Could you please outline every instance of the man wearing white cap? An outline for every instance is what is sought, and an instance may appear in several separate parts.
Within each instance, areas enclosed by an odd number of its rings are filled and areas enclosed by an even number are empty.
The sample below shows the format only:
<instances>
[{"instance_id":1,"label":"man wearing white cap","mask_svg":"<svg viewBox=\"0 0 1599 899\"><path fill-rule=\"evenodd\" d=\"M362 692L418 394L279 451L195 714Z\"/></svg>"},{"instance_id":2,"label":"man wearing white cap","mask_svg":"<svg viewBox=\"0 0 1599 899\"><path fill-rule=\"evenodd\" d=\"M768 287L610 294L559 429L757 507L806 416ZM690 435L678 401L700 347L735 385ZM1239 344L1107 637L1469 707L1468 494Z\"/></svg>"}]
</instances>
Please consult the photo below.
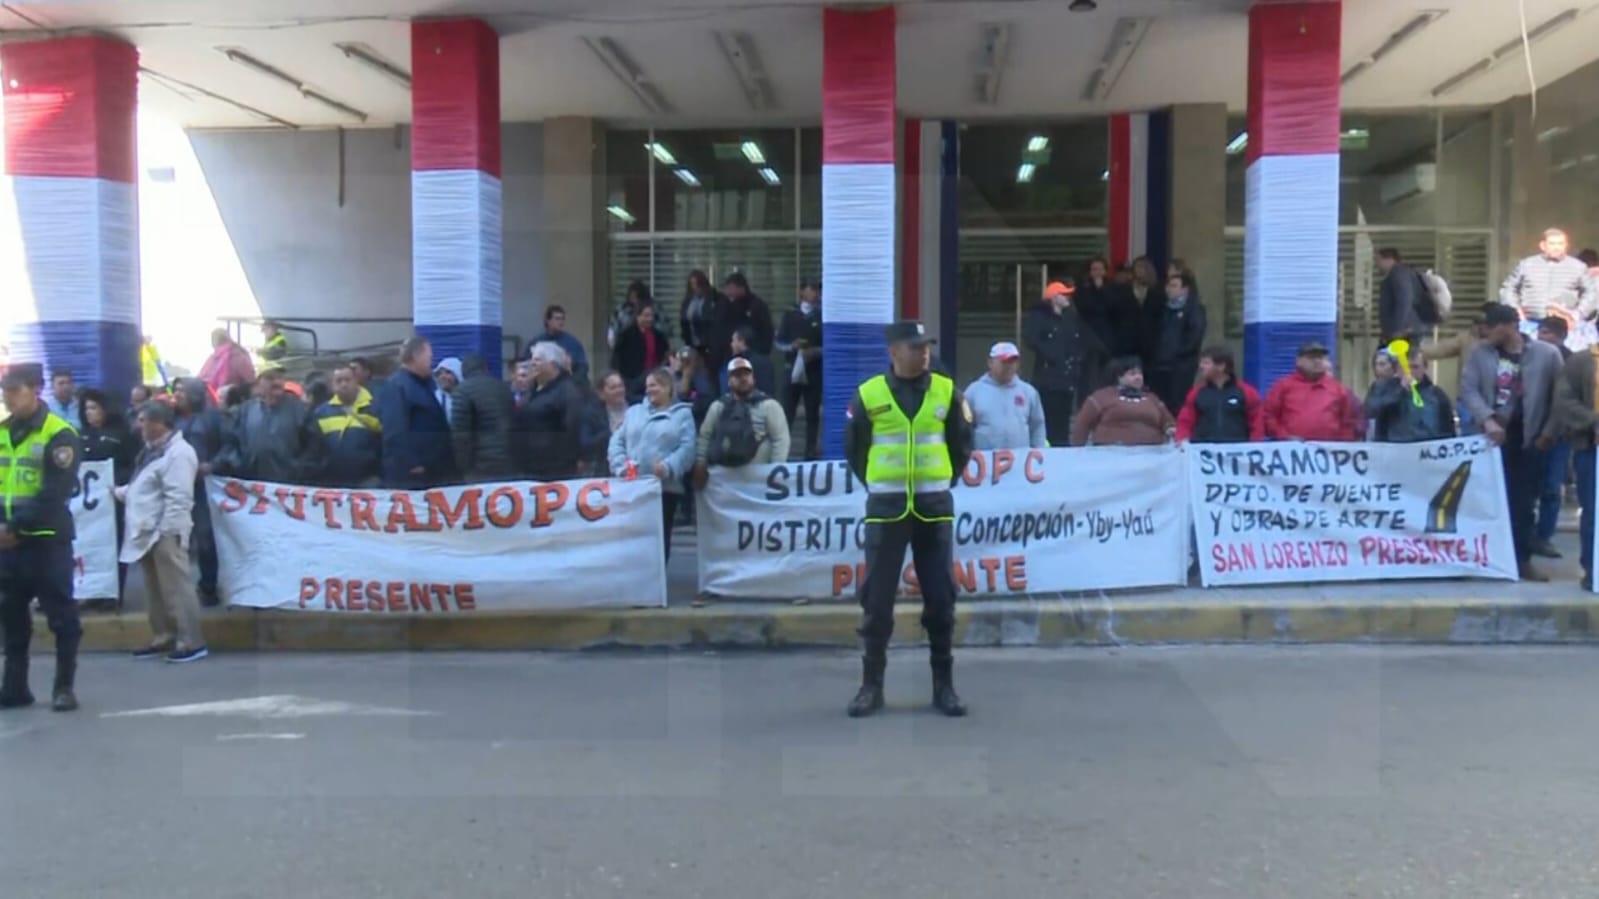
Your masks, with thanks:
<instances>
[{"instance_id":1,"label":"man wearing white cap","mask_svg":"<svg viewBox=\"0 0 1599 899\"><path fill-rule=\"evenodd\" d=\"M1048 446L1042 400L1038 391L1018 376L1020 352L1015 344L1007 341L994 344L989 353L988 372L966 388L965 395L974 418L975 448L981 450L1043 448Z\"/></svg>"}]
</instances>

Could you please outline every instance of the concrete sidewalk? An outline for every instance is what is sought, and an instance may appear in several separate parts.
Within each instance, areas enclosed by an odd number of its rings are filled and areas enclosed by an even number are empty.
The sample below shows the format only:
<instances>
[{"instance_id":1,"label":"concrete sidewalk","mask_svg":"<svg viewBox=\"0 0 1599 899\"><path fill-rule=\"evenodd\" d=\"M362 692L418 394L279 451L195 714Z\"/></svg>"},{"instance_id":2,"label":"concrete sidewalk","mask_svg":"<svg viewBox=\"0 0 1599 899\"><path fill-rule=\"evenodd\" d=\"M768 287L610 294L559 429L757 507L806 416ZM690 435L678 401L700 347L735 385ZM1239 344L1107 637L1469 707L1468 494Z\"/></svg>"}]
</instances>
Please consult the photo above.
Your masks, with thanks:
<instances>
[{"instance_id":1,"label":"concrete sidewalk","mask_svg":"<svg viewBox=\"0 0 1599 899\"><path fill-rule=\"evenodd\" d=\"M1038 647L1196 643L1558 643L1599 641L1599 597L1580 591L1575 536L1562 534L1556 542L1566 557L1540 565L1554 580L1546 584L1483 581L1418 581L1062 594L1021 599L964 601L958 609L956 637L960 645ZM490 612L451 616L334 614L223 609L207 613L204 626L211 649L222 651L569 650L602 649L854 647L858 608L847 602L788 603L709 600L696 606L693 532L678 531L670 570L671 604L667 609L604 608L550 612ZM129 651L149 643L142 584L130 575L127 607L121 615L85 615L86 651ZM896 616L896 641L902 645L922 641L917 601L903 600Z\"/></svg>"}]
</instances>

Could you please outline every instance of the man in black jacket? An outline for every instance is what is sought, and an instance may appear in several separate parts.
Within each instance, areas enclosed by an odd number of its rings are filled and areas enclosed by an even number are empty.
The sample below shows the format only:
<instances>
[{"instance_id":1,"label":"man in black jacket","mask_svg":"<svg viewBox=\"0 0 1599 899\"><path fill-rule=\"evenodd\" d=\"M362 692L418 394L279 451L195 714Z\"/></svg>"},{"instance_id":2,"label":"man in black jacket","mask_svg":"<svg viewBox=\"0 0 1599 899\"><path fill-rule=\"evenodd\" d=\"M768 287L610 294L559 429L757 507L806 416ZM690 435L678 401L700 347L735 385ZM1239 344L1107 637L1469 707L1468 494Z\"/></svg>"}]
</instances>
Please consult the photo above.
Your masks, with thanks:
<instances>
[{"instance_id":1,"label":"man in black jacket","mask_svg":"<svg viewBox=\"0 0 1599 899\"><path fill-rule=\"evenodd\" d=\"M279 368L268 368L259 374L257 397L248 401L236 412L231 426L224 434L222 451L212 464L217 473L253 480L289 484L316 484L322 473L324 456L323 439L313 411L302 400L286 392L284 372Z\"/></svg>"},{"instance_id":2,"label":"man in black jacket","mask_svg":"<svg viewBox=\"0 0 1599 899\"><path fill-rule=\"evenodd\" d=\"M567 360L564 350L552 342L536 343L531 351L534 391L516 413L514 437L518 467L521 473L536 480L551 481L574 478L578 474L584 426L585 405L583 397L566 370Z\"/></svg>"},{"instance_id":3,"label":"man in black jacket","mask_svg":"<svg viewBox=\"0 0 1599 899\"><path fill-rule=\"evenodd\" d=\"M1379 318L1383 345L1399 339L1404 339L1414 342L1426 330L1418 309L1424 287L1418 274L1403 263L1399 251L1393 248L1384 248L1377 251L1376 264L1384 274L1379 297Z\"/></svg>"},{"instance_id":4,"label":"man in black jacket","mask_svg":"<svg viewBox=\"0 0 1599 899\"><path fill-rule=\"evenodd\" d=\"M1034 358L1032 384L1039 391L1044 410L1047 437L1052 447L1070 446L1070 434L1078 403L1090 375L1086 368L1086 360L1103 356L1105 350L1093 333L1082 321L1072 303L1073 286L1065 281L1054 281L1046 287L1043 301L1031 311L1023 325L1023 342Z\"/></svg>"},{"instance_id":5,"label":"man in black jacket","mask_svg":"<svg viewBox=\"0 0 1599 899\"><path fill-rule=\"evenodd\" d=\"M731 344L734 333L741 327L749 327L752 338L749 348L751 353L769 357L774 348L774 329L770 309L761 297L751 291L746 276L740 272L733 272L725 278L723 288L724 302L718 306L711 350L712 371L722 371L732 357Z\"/></svg>"},{"instance_id":6,"label":"man in black jacket","mask_svg":"<svg viewBox=\"0 0 1599 899\"><path fill-rule=\"evenodd\" d=\"M1194 278L1191 272L1181 271L1168 278L1166 288L1166 302L1155 310L1151 328L1152 345L1151 356L1145 363L1149 387L1175 416L1182 407L1184 399L1194 383L1207 326L1205 311L1194 293Z\"/></svg>"},{"instance_id":7,"label":"man in black jacket","mask_svg":"<svg viewBox=\"0 0 1599 899\"><path fill-rule=\"evenodd\" d=\"M478 482L504 480L512 476L510 438L514 406L511 388L503 381L489 374L483 356L469 353L463 360L464 381L455 390L451 411L451 428L456 465L468 482Z\"/></svg>"},{"instance_id":8,"label":"man in black jacket","mask_svg":"<svg viewBox=\"0 0 1599 899\"><path fill-rule=\"evenodd\" d=\"M382 433L382 463L385 487L404 490L422 490L450 483L456 476L448 418L439 399L435 381L432 348L427 338L417 336L402 344L400 359L401 365L377 397Z\"/></svg>"},{"instance_id":9,"label":"man in black jacket","mask_svg":"<svg viewBox=\"0 0 1599 899\"><path fill-rule=\"evenodd\" d=\"M778 348L784 353L786 371L789 378L783 401L786 417L791 430L800 404L803 400L806 416L806 440L805 459L819 459L819 442L821 433L820 412L822 393L822 329L820 282L808 281L801 286L798 305L784 314L777 341ZM801 380L795 381L793 377L800 357L804 359Z\"/></svg>"}]
</instances>

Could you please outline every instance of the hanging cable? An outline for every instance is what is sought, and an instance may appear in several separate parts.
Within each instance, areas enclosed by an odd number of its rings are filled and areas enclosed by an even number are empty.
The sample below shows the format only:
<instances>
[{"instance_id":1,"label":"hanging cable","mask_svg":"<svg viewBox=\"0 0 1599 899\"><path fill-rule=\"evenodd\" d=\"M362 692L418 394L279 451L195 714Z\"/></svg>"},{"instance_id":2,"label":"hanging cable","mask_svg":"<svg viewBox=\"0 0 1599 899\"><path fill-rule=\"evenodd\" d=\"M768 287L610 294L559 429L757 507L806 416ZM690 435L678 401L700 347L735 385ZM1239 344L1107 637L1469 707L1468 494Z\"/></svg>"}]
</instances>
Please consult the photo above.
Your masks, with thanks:
<instances>
[{"instance_id":1,"label":"hanging cable","mask_svg":"<svg viewBox=\"0 0 1599 899\"><path fill-rule=\"evenodd\" d=\"M1530 120L1535 124L1537 120L1537 86L1531 50L1531 40L1527 22L1526 0L1518 0L1518 6L1521 35L1530 91Z\"/></svg>"}]
</instances>

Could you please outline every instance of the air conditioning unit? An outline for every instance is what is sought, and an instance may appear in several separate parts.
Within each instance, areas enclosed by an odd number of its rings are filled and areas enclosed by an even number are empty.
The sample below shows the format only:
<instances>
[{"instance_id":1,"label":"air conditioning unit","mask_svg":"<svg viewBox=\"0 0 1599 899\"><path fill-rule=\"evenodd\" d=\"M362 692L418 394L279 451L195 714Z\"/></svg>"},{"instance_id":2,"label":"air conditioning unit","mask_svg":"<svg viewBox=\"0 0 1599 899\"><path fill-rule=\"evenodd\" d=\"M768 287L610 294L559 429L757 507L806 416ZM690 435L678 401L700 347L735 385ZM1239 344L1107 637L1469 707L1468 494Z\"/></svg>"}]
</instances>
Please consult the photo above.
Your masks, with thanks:
<instances>
[{"instance_id":1,"label":"air conditioning unit","mask_svg":"<svg viewBox=\"0 0 1599 899\"><path fill-rule=\"evenodd\" d=\"M1384 179L1381 184L1380 193L1381 201L1384 206L1392 206L1420 195L1434 192L1437 187L1437 167L1435 163L1421 163Z\"/></svg>"}]
</instances>

